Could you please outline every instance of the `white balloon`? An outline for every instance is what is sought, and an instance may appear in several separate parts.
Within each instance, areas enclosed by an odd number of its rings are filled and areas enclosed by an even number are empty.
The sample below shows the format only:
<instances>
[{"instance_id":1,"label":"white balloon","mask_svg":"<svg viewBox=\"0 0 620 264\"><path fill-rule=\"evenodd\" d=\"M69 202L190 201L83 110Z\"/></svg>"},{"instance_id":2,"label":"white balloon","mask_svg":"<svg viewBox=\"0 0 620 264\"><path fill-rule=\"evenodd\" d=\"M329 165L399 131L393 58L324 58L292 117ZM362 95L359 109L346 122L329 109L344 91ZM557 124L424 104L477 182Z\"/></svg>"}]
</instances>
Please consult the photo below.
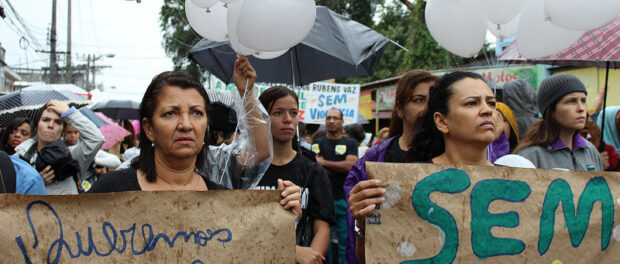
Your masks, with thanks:
<instances>
[{"instance_id":1,"label":"white balloon","mask_svg":"<svg viewBox=\"0 0 620 264\"><path fill-rule=\"evenodd\" d=\"M478 0L482 14L486 16L489 21L494 24L505 24L513 20L521 11L525 3L525 0Z\"/></svg>"},{"instance_id":2,"label":"white balloon","mask_svg":"<svg viewBox=\"0 0 620 264\"><path fill-rule=\"evenodd\" d=\"M568 29L585 31L603 26L616 18L620 12L620 0L545 0L544 10L550 22L558 26Z\"/></svg>"},{"instance_id":3,"label":"white balloon","mask_svg":"<svg viewBox=\"0 0 620 264\"><path fill-rule=\"evenodd\" d=\"M487 28L485 20L478 10L477 4L472 5L472 1L464 0L433 0L427 2L425 13L426 24L433 38L444 48L453 53L463 57L471 57L476 56L484 44Z\"/></svg>"},{"instance_id":4,"label":"white balloon","mask_svg":"<svg viewBox=\"0 0 620 264\"><path fill-rule=\"evenodd\" d=\"M268 59L273 59L281 56L289 51L289 49L285 49L287 50L284 50L272 52L258 51L258 52L254 54L254 57L261 59L267 60Z\"/></svg>"},{"instance_id":5,"label":"white balloon","mask_svg":"<svg viewBox=\"0 0 620 264\"><path fill-rule=\"evenodd\" d=\"M244 2L238 24L238 31L239 41L246 46L255 50L268 51L278 51L291 48L296 45L305 38L312 28L316 15L316 9L315 0L250 0Z\"/></svg>"},{"instance_id":6,"label":"white balloon","mask_svg":"<svg viewBox=\"0 0 620 264\"><path fill-rule=\"evenodd\" d=\"M232 4L228 4L227 17L227 26L229 30L229 34L228 34L231 47L238 53L236 54L246 55L244 56L255 54L257 51L246 47L240 43L238 39L237 24L240 13L245 0L240 0ZM255 1L251 0L249 1Z\"/></svg>"},{"instance_id":7,"label":"white balloon","mask_svg":"<svg viewBox=\"0 0 620 264\"><path fill-rule=\"evenodd\" d=\"M487 27L490 32L497 38L504 39L514 36L517 32L519 21L519 16L516 17L516 18L509 22L505 24L497 25L499 24L494 24L489 21L487 21Z\"/></svg>"},{"instance_id":8,"label":"white balloon","mask_svg":"<svg viewBox=\"0 0 620 264\"><path fill-rule=\"evenodd\" d=\"M185 5L185 10L188 21L191 27L201 36L210 40L219 42L228 40L228 32L226 20L227 9L223 5L222 3L218 3L212 7L208 9L201 8L197 6L190 0L186 0Z\"/></svg>"},{"instance_id":9,"label":"white balloon","mask_svg":"<svg viewBox=\"0 0 620 264\"><path fill-rule=\"evenodd\" d=\"M219 0L191 0L195 5L201 8L209 8L213 6L219 2Z\"/></svg>"},{"instance_id":10,"label":"white balloon","mask_svg":"<svg viewBox=\"0 0 620 264\"><path fill-rule=\"evenodd\" d=\"M530 0L526 5L520 15L516 41L518 51L522 57L530 59L552 55L565 49L577 42L584 32L565 29L554 25L545 19L543 1L535 0Z\"/></svg>"},{"instance_id":11,"label":"white balloon","mask_svg":"<svg viewBox=\"0 0 620 264\"><path fill-rule=\"evenodd\" d=\"M219 0L222 2L226 4L233 4L238 2L240 0Z\"/></svg>"}]
</instances>

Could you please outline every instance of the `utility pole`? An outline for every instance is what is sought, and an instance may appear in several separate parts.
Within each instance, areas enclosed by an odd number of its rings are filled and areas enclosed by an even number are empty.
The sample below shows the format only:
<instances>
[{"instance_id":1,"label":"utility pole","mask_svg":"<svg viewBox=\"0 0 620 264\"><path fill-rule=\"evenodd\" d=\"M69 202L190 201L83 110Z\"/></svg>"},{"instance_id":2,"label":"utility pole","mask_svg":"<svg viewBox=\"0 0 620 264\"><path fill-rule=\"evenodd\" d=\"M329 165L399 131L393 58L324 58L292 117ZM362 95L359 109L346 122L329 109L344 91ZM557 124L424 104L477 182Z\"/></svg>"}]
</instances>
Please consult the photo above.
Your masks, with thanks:
<instances>
[{"instance_id":1,"label":"utility pole","mask_svg":"<svg viewBox=\"0 0 620 264\"><path fill-rule=\"evenodd\" d=\"M57 1L56 0L52 0L52 21L50 37L50 45L51 49L50 56L50 77L49 81L52 85L53 84L57 82L57 76L58 72L56 58L56 5Z\"/></svg>"},{"instance_id":2,"label":"utility pole","mask_svg":"<svg viewBox=\"0 0 620 264\"><path fill-rule=\"evenodd\" d=\"M90 91L90 74L91 68L90 64L91 56L92 55L88 54L87 59L86 76L86 90L89 91Z\"/></svg>"},{"instance_id":3,"label":"utility pole","mask_svg":"<svg viewBox=\"0 0 620 264\"><path fill-rule=\"evenodd\" d=\"M72 76L72 72L71 51L71 4L71 0L68 0L68 21L67 25L68 29L67 34L67 50L66 69L67 67L66 74L66 83L73 83Z\"/></svg>"},{"instance_id":4,"label":"utility pole","mask_svg":"<svg viewBox=\"0 0 620 264\"><path fill-rule=\"evenodd\" d=\"M92 76L93 84L93 89L91 90L95 90L96 88L96 83L95 76L96 78L97 69L95 63L96 65L96 60L101 58L101 56L97 56L93 55L92 62L92 68L93 72ZM88 91L90 91L89 89Z\"/></svg>"}]
</instances>

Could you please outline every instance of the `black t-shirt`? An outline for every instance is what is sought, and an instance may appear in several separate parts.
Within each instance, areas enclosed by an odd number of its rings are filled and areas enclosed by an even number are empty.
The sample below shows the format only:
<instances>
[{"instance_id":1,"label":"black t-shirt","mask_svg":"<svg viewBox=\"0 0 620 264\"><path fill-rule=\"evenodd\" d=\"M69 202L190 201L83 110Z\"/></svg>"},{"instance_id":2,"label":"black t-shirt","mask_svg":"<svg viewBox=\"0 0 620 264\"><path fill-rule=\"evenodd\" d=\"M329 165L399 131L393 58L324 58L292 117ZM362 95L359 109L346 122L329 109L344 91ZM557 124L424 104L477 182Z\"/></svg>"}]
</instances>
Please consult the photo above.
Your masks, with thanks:
<instances>
[{"instance_id":1,"label":"black t-shirt","mask_svg":"<svg viewBox=\"0 0 620 264\"><path fill-rule=\"evenodd\" d=\"M404 158L406 154L406 151L402 150L399 145L399 138L394 138L390 143L386 151L384 161L387 162L403 163L404 162Z\"/></svg>"},{"instance_id":2,"label":"black t-shirt","mask_svg":"<svg viewBox=\"0 0 620 264\"><path fill-rule=\"evenodd\" d=\"M328 139L327 137L322 137L313 142L312 149L326 160L331 161L344 161L347 155L351 155L358 156L358 149L357 142L353 139L346 137L342 137L337 140ZM345 196L343 187L347 174L348 173L338 173L329 177L332 185L332 192L334 200L345 199Z\"/></svg>"},{"instance_id":3,"label":"black t-shirt","mask_svg":"<svg viewBox=\"0 0 620 264\"><path fill-rule=\"evenodd\" d=\"M256 188L260 190L277 190L277 179L288 180L301 187L301 206L305 213L309 213L311 219L320 219L329 223L330 225L335 223L335 216L330 184L328 177L324 169L316 163L312 162L304 156L298 152L294 159L290 162L282 166L278 166L271 164Z\"/></svg>"},{"instance_id":4,"label":"black t-shirt","mask_svg":"<svg viewBox=\"0 0 620 264\"><path fill-rule=\"evenodd\" d=\"M137 191L141 191L137 178L137 172L135 168L131 167L130 168L118 170L106 173L97 180L92 186L88 193L109 193L114 192ZM204 177L202 177L206 184L208 189L211 190L226 189L210 181Z\"/></svg>"}]
</instances>

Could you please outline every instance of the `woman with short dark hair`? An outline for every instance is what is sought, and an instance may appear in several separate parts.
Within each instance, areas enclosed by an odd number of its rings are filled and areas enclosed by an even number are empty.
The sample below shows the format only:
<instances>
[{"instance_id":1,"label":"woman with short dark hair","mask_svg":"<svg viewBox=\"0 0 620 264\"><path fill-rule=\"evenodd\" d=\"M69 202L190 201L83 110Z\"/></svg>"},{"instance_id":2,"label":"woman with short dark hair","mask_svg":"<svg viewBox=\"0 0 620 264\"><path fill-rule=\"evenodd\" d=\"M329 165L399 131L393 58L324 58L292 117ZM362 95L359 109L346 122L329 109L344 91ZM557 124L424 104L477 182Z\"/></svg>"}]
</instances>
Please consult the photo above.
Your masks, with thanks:
<instances>
[{"instance_id":1,"label":"woman with short dark hair","mask_svg":"<svg viewBox=\"0 0 620 264\"><path fill-rule=\"evenodd\" d=\"M209 99L202 84L190 74L183 72L164 72L155 77L147 89L140 106L139 116L141 121L140 140L140 155L133 160L130 168L119 170L105 174L93 185L91 192L96 193L140 190L144 191L167 190L187 190L204 191L218 189L228 189L244 187L242 181L258 181L262 174L256 173L249 179L242 177L232 179L237 171L255 171L255 165L269 160L271 152L268 128L256 101L253 96L253 87L256 74L246 57L240 57L236 62L234 68L234 80L241 97L249 97L244 107L246 112L244 118L250 128L250 138L255 144L242 146L232 145L209 148L207 129L208 125ZM283 199L281 203L285 209L291 209L297 217L301 214L299 188L289 181L285 181L278 184L278 189L283 191Z\"/></svg>"}]
</instances>

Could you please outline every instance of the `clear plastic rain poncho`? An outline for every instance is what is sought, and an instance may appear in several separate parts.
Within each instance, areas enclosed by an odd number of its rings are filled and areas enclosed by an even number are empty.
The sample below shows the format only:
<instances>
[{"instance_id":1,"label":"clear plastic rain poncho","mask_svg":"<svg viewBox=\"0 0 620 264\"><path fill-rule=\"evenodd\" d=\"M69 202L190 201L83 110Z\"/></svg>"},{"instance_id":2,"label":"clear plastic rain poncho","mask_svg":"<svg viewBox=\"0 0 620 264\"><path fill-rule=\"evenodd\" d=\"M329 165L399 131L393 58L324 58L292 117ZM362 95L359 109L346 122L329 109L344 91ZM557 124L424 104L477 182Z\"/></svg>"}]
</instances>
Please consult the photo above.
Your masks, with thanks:
<instances>
[{"instance_id":1,"label":"clear plastic rain poncho","mask_svg":"<svg viewBox=\"0 0 620 264\"><path fill-rule=\"evenodd\" d=\"M226 91L214 90L207 90L211 102L219 102L229 106L237 113L237 124L232 143L228 145L210 146L207 157L206 168L196 168L211 181L223 187L231 189L251 189L257 185L270 165L273 157L272 150L272 139L270 131L270 119L267 112L258 100L258 89L254 86L251 99L246 91L242 99L237 90ZM266 138L262 139L268 142L268 149L257 149L254 132L266 131ZM268 152L268 156L259 155ZM213 111L210 115L218 115Z\"/></svg>"}]
</instances>

